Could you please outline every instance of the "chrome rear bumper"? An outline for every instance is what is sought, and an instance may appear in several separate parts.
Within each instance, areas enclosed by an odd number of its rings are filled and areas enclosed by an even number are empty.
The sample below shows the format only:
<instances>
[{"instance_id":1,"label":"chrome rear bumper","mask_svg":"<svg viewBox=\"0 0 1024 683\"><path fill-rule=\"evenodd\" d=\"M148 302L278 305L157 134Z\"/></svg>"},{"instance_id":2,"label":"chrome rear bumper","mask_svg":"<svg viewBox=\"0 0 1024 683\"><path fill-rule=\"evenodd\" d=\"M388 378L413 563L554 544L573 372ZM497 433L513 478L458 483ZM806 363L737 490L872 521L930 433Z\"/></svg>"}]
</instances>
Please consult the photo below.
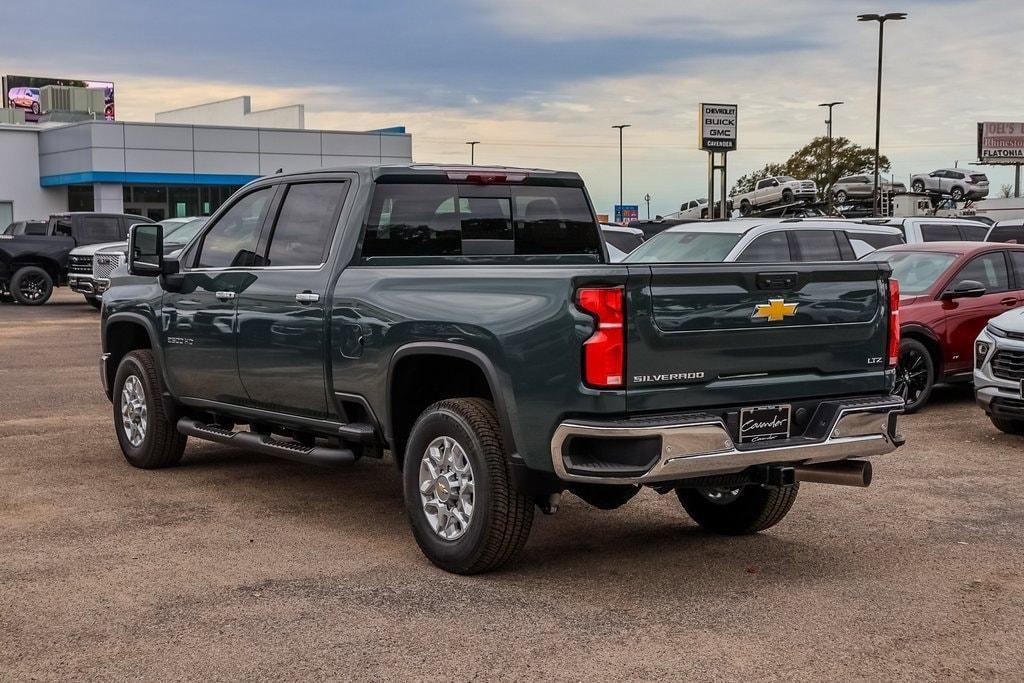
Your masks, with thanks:
<instances>
[{"instance_id":1,"label":"chrome rear bumper","mask_svg":"<svg viewBox=\"0 0 1024 683\"><path fill-rule=\"evenodd\" d=\"M820 438L801 437L762 443L771 445L750 444L736 445L725 423L720 417L698 414L684 415L662 421L650 418L607 423L566 420L556 428L551 444L552 465L557 476L564 481L609 484L642 484L740 472L750 466L789 463L811 464L886 454L903 443L896 430L896 416L903 411L903 400L897 397L883 397L878 399L857 399L838 403ZM575 436L602 440L660 438L660 453L654 463L643 472L607 475L581 471L566 461L564 448Z\"/></svg>"}]
</instances>

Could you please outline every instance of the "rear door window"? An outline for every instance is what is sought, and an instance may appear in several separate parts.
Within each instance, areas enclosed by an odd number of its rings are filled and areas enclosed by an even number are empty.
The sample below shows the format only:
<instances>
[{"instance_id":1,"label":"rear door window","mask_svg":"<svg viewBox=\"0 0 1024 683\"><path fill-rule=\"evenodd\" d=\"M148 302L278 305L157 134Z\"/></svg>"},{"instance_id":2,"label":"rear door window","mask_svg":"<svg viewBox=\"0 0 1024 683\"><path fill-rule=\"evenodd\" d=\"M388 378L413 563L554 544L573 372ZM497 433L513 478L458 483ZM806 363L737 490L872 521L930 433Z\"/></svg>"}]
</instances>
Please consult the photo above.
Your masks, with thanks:
<instances>
[{"instance_id":1,"label":"rear door window","mask_svg":"<svg viewBox=\"0 0 1024 683\"><path fill-rule=\"evenodd\" d=\"M265 260L266 266L318 266L325 261L336 229L347 185L341 182L312 182L289 185L276 220Z\"/></svg>"},{"instance_id":2,"label":"rear door window","mask_svg":"<svg viewBox=\"0 0 1024 683\"><path fill-rule=\"evenodd\" d=\"M798 230L793 232L799 253L799 260L804 261L838 261L843 260L834 230Z\"/></svg>"},{"instance_id":3,"label":"rear door window","mask_svg":"<svg viewBox=\"0 0 1024 683\"><path fill-rule=\"evenodd\" d=\"M1020 250L1010 250L1009 253L1010 254L1016 281L1016 288L1019 290L1024 290L1024 251Z\"/></svg>"},{"instance_id":4,"label":"rear door window","mask_svg":"<svg viewBox=\"0 0 1024 683\"><path fill-rule=\"evenodd\" d=\"M376 186L363 238L362 254L364 258L396 256L483 256L565 254L600 255L601 235L582 188L562 187L475 187L465 189L466 196L460 196L458 184L381 184Z\"/></svg>"},{"instance_id":5,"label":"rear door window","mask_svg":"<svg viewBox=\"0 0 1024 683\"><path fill-rule=\"evenodd\" d=\"M89 244L122 240L120 220L115 216L83 216L77 240L79 244Z\"/></svg>"},{"instance_id":6,"label":"rear door window","mask_svg":"<svg viewBox=\"0 0 1024 683\"><path fill-rule=\"evenodd\" d=\"M986 240L992 242L1017 243L1024 244L1024 228L1011 226L997 226L992 228ZM1015 259L1017 252L1013 252Z\"/></svg>"},{"instance_id":7,"label":"rear door window","mask_svg":"<svg viewBox=\"0 0 1024 683\"><path fill-rule=\"evenodd\" d=\"M638 235L632 233L609 230L603 230L602 233L605 239L605 241L623 252L628 253L632 251L642 243L642 238Z\"/></svg>"},{"instance_id":8,"label":"rear door window","mask_svg":"<svg viewBox=\"0 0 1024 683\"><path fill-rule=\"evenodd\" d=\"M984 241L989 231L989 226L978 223L964 223L958 225L961 235L961 239L968 241Z\"/></svg>"},{"instance_id":9,"label":"rear door window","mask_svg":"<svg viewBox=\"0 0 1024 683\"><path fill-rule=\"evenodd\" d=\"M787 262L792 260L789 247L789 242L785 231L777 231L757 237L741 254L737 260L741 262Z\"/></svg>"},{"instance_id":10,"label":"rear door window","mask_svg":"<svg viewBox=\"0 0 1024 683\"><path fill-rule=\"evenodd\" d=\"M961 234L955 224L921 224L922 241L926 242L949 241L961 241Z\"/></svg>"}]
</instances>

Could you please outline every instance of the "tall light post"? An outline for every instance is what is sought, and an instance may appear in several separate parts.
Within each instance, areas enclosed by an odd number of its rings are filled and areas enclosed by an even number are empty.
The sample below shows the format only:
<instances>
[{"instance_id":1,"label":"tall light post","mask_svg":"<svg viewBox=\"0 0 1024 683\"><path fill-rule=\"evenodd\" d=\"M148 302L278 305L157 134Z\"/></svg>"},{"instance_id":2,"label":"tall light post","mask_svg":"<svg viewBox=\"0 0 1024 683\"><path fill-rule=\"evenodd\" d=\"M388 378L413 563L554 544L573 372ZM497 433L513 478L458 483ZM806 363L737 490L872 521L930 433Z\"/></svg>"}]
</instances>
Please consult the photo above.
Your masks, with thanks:
<instances>
[{"instance_id":1,"label":"tall light post","mask_svg":"<svg viewBox=\"0 0 1024 683\"><path fill-rule=\"evenodd\" d=\"M882 64L883 50L884 25L886 21L896 21L906 19L908 13L896 12L882 15L878 14L866 14L858 15L858 21L864 22L873 21L878 22L879 28L878 59L876 101L875 159L874 160L873 212L877 217L879 210L879 164L881 93Z\"/></svg>"},{"instance_id":2,"label":"tall light post","mask_svg":"<svg viewBox=\"0 0 1024 683\"><path fill-rule=\"evenodd\" d=\"M611 127L619 130L619 173L620 179L619 206L623 206L623 129L631 126L631 124L618 124Z\"/></svg>"},{"instance_id":3,"label":"tall light post","mask_svg":"<svg viewBox=\"0 0 1024 683\"><path fill-rule=\"evenodd\" d=\"M475 165L475 146L481 142L479 141L469 141L464 144L470 145L470 152L471 156L470 161L470 165Z\"/></svg>"},{"instance_id":4,"label":"tall light post","mask_svg":"<svg viewBox=\"0 0 1024 683\"><path fill-rule=\"evenodd\" d=\"M825 122L827 127L827 174L826 180L831 181L833 158L833 135L832 131L833 115L833 107L841 105L845 103L841 101L836 101L832 102L819 104L818 107L828 107L828 115Z\"/></svg>"},{"instance_id":5,"label":"tall light post","mask_svg":"<svg viewBox=\"0 0 1024 683\"><path fill-rule=\"evenodd\" d=\"M652 197L650 193L646 193L644 197L644 201L646 202L646 207L647 219L650 220L650 204Z\"/></svg>"}]
</instances>

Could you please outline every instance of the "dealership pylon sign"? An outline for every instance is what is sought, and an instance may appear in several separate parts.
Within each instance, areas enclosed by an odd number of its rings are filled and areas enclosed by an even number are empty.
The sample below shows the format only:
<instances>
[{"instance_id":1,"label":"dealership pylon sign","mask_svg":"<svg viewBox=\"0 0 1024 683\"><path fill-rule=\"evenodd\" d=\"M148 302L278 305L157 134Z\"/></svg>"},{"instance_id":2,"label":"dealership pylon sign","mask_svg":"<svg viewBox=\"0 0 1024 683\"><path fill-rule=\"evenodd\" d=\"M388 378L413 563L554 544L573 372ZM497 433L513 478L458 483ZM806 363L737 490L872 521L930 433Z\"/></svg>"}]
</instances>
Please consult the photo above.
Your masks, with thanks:
<instances>
[{"instance_id":1,"label":"dealership pylon sign","mask_svg":"<svg viewBox=\"0 0 1024 683\"><path fill-rule=\"evenodd\" d=\"M734 151L737 147L737 120L738 106L733 104L700 103L699 108L699 129L700 149L709 152L723 152Z\"/></svg>"},{"instance_id":2,"label":"dealership pylon sign","mask_svg":"<svg viewBox=\"0 0 1024 683\"><path fill-rule=\"evenodd\" d=\"M978 126L978 159L982 162L992 164L1004 164L1017 165L1024 164L1024 122L980 122Z\"/></svg>"},{"instance_id":3,"label":"dealership pylon sign","mask_svg":"<svg viewBox=\"0 0 1024 683\"><path fill-rule=\"evenodd\" d=\"M721 219L728 218L727 183L727 153L737 148L737 122L738 106L734 104L699 103L699 114L698 137L700 148L708 153L708 196L709 218L713 218L716 212ZM716 211L714 175L717 170L720 174L720 200ZM721 156L716 162L716 154Z\"/></svg>"}]
</instances>

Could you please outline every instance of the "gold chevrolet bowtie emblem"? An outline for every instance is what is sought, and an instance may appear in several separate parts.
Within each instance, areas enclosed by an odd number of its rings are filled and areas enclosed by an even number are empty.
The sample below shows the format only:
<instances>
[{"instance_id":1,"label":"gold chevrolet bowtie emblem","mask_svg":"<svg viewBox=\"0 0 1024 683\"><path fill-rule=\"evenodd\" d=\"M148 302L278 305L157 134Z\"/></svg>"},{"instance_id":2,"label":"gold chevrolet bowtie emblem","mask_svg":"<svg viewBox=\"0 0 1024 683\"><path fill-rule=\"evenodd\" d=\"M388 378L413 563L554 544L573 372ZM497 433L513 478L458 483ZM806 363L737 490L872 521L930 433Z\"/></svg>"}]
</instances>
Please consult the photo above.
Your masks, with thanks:
<instances>
[{"instance_id":1,"label":"gold chevrolet bowtie emblem","mask_svg":"<svg viewBox=\"0 0 1024 683\"><path fill-rule=\"evenodd\" d=\"M782 299L770 299L768 304L757 304L752 319L767 319L767 321L772 322L783 320L787 316L795 315L798 304L794 303L787 303Z\"/></svg>"}]
</instances>

